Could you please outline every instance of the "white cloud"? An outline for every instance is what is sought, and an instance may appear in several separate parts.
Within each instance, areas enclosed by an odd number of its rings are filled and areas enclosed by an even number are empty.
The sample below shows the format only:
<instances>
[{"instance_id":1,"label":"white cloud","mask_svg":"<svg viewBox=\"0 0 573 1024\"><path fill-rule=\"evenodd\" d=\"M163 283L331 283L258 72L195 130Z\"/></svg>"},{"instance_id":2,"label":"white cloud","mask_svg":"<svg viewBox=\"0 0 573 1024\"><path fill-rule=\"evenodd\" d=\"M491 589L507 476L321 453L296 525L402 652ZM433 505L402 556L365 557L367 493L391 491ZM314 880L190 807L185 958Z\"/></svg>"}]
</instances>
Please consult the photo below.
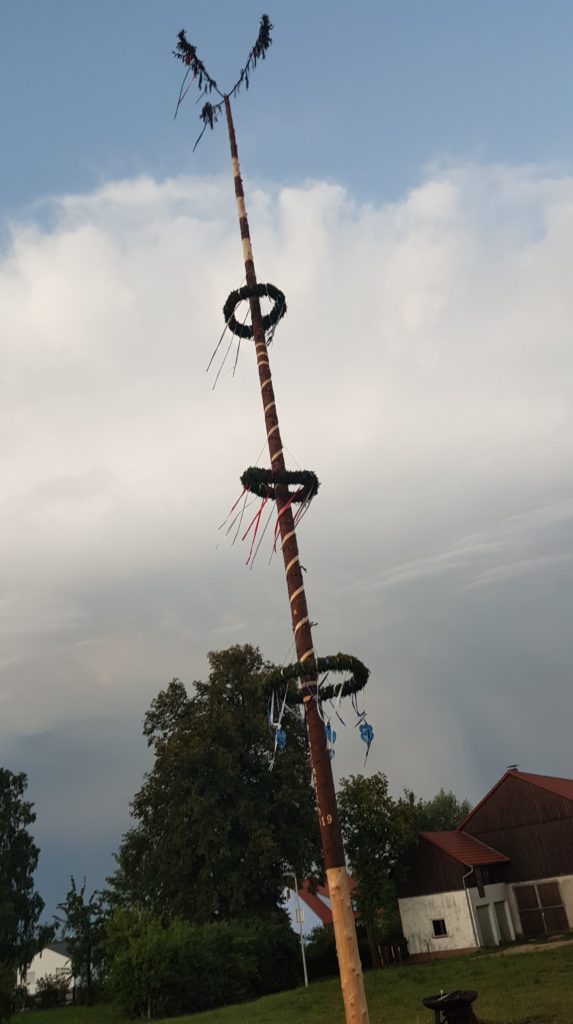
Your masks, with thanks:
<instances>
[{"instance_id":1,"label":"white cloud","mask_svg":"<svg viewBox=\"0 0 573 1024\"><path fill-rule=\"evenodd\" d=\"M573 531L573 502L567 501L557 506L540 508L508 518L493 524L486 530L464 537L442 551L408 562L395 565L376 574L355 581L341 590L344 594L358 591L375 592L381 589L456 572L466 579L466 587L479 586L552 566L563 566L566 570L573 555L567 553L562 530ZM547 552L531 557L522 557L530 551L542 551L547 545L557 547L557 553Z\"/></svg>"},{"instance_id":2,"label":"white cloud","mask_svg":"<svg viewBox=\"0 0 573 1024\"><path fill-rule=\"evenodd\" d=\"M397 203L383 207L359 204L340 187L318 182L290 189L247 188L258 273L285 290L290 310L274 339L272 360L284 441L300 464L317 471L324 485L300 533L320 651L349 650L372 665L369 711L379 737L368 763L417 790L451 784L473 797L515 756L504 746L511 734L531 769L567 771L569 710L559 708L570 651L571 568L573 296L568 277L573 255L573 179L534 168L433 167L427 181ZM217 527L239 493L239 474L260 455L264 433L252 351L243 343L235 378L231 355L215 391L205 369L222 328L222 302L244 275L230 182L183 178L160 183L143 178L109 184L93 195L64 197L12 227L12 243L0 263L0 324L4 353L0 379L0 471L2 475L0 729L5 735L55 727L68 719L130 709L139 715L154 692L175 674L189 680L204 673L207 648L250 638L279 660L292 639L278 559L267 569L270 542L249 574L244 547L221 544ZM537 728L535 688L544 665L544 699L554 690L557 718L549 749ZM343 772L361 770L362 756L351 731L340 736L337 763ZM519 689L528 695L529 717L511 716ZM505 707L503 729L493 709Z\"/></svg>"}]
</instances>

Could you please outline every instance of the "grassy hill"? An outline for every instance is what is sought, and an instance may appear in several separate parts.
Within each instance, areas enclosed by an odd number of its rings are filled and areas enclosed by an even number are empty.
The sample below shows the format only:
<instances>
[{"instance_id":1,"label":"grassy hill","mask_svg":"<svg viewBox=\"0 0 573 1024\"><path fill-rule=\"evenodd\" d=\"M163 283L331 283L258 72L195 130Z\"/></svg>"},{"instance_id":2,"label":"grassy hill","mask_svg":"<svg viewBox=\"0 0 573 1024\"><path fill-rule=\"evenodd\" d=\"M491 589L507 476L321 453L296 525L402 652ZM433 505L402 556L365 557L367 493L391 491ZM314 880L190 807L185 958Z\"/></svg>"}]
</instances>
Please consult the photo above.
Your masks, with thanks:
<instances>
[{"instance_id":1,"label":"grassy hill","mask_svg":"<svg viewBox=\"0 0 573 1024\"><path fill-rule=\"evenodd\" d=\"M422 998L442 990L447 991L458 988L478 990L479 997L473 1008L480 1020L502 1024L523 1024L534 1020L544 1024L573 1024L573 945L513 955L476 955L443 960L424 965L388 969L366 974L366 983L372 1024L433 1024L433 1014L421 1005ZM345 1024L337 979L312 983L307 991L303 988L260 999L253 1003L232 1006L189 1017L172 1019L172 1024ZM112 1008L106 1007L70 1008L30 1014L30 1024L126 1024Z\"/></svg>"}]
</instances>

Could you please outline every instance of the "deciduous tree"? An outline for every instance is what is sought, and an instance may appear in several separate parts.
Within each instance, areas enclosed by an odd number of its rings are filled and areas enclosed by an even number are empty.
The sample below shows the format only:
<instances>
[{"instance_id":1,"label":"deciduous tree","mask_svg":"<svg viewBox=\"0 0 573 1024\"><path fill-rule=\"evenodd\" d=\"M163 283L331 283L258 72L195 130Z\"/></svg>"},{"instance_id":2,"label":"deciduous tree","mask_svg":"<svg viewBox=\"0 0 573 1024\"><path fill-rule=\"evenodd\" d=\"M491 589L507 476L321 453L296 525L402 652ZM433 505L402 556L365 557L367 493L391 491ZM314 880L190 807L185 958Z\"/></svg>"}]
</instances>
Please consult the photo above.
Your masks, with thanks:
<instances>
[{"instance_id":1,"label":"deciduous tree","mask_svg":"<svg viewBox=\"0 0 573 1024\"><path fill-rule=\"evenodd\" d=\"M131 806L135 824L124 837L117 856L118 869L111 880L111 901L126 906L147 908L158 914L196 922L249 918L274 911L281 900L285 870L296 870L300 878L309 873L318 858L318 833L303 724L298 717L288 716L286 748L274 756L274 737L265 716L267 705L262 693L261 674L267 667L257 649L246 645L211 654L209 681L195 683L191 697L176 678L155 698L145 718L144 733L154 753L154 764Z\"/></svg>"},{"instance_id":2,"label":"deciduous tree","mask_svg":"<svg viewBox=\"0 0 573 1024\"><path fill-rule=\"evenodd\" d=\"M43 900L34 888L34 874L38 862L39 852L29 831L36 818L32 804L26 800L27 779L24 773L16 774L5 768L0 768L0 963L11 969L25 969L36 951L41 936L38 930L38 921L44 906Z\"/></svg>"},{"instance_id":3,"label":"deciduous tree","mask_svg":"<svg viewBox=\"0 0 573 1024\"><path fill-rule=\"evenodd\" d=\"M425 801L421 799L416 801L414 805L416 826L419 831L443 831L454 830L469 813L471 809L471 803L465 799L459 800L452 790L446 791L442 788L433 798Z\"/></svg>"},{"instance_id":4,"label":"deciduous tree","mask_svg":"<svg viewBox=\"0 0 573 1024\"><path fill-rule=\"evenodd\" d=\"M63 937L67 940L74 978L79 980L85 991L86 1002L90 1005L93 1001L94 981L101 966L103 957L102 943L104 918L104 897L97 891L86 897L86 879L79 890L72 875L70 888L64 901L57 906L62 916L56 916L56 922L60 925Z\"/></svg>"},{"instance_id":5,"label":"deciduous tree","mask_svg":"<svg viewBox=\"0 0 573 1024\"><path fill-rule=\"evenodd\" d=\"M379 942L400 934L401 928L397 904L396 885L407 873L409 854L416 842L420 831L453 830L472 808L466 800L459 800L452 791L445 792L442 788L431 800L418 799L412 791L405 791L402 797L396 799L390 796L387 777L381 772L369 777L358 775L342 780L339 798L339 806L346 851L357 886L356 897L360 917L367 930L374 964L380 962L377 946Z\"/></svg>"},{"instance_id":6,"label":"deciduous tree","mask_svg":"<svg viewBox=\"0 0 573 1024\"><path fill-rule=\"evenodd\" d=\"M16 970L7 964L0 962L0 1022L4 1022L8 1020L12 1014L14 1006L14 993L16 981Z\"/></svg>"},{"instance_id":7,"label":"deciduous tree","mask_svg":"<svg viewBox=\"0 0 573 1024\"><path fill-rule=\"evenodd\" d=\"M338 803L346 852L356 885L355 897L360 918L367 931L374 965L381 965L377 946L381 940L393 938L400 929L397 915L396 880L400 873L408 850L415 843L416 830L410 802L403 799L396 800L390 795L387 777L381 772L369 777L358 775L341 780Z\"/></svg>"}]
</instances>

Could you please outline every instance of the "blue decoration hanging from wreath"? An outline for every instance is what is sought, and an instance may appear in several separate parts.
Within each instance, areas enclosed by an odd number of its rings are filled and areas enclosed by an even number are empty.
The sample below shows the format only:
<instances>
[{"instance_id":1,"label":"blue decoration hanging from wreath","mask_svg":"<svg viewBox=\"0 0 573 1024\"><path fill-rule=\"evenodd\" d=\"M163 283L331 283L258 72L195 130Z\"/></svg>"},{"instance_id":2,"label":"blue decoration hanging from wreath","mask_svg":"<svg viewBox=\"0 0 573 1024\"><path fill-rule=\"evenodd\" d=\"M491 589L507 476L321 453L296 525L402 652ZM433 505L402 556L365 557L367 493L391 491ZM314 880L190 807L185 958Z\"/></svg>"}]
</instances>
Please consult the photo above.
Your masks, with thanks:
<instances>
[{"instance_id":1,"label":"blue decoration hanging from wreath","mask_svg":"<svg viewBox=\"0 0 573 1024\"><path fill-rule=\"evenodd\" d=\"M325 722L325 731L327 742L328 755L330 760L334 759L335 754L334 743L335 743L337 734L332 728L330 722Z\"/></svg>"},{"instance_id":2,"label":"blue decoration hanging from wreath","mask_svg":"<svg viewBox=\"0 0 573 1024\"><path fill-rule=\"evenodd\" d=\"M359 726L359 731L361 739L365 742L367 747L365 759L365 765L369 753L370 747L374 738L374 728L364 719Z\"/></svg>"},{"instance_id":3,"label":"blue decoration hanging from wreath","mask_svg":"<svg viewBox=\"0 0 573 1024\"><path fill-rule=\"evenodd\" d=\"M369 745L372 743L374 736L374 731L372 726L366 722L361 723L359 730L362 740Z\"/></svg>"}]
</instances>

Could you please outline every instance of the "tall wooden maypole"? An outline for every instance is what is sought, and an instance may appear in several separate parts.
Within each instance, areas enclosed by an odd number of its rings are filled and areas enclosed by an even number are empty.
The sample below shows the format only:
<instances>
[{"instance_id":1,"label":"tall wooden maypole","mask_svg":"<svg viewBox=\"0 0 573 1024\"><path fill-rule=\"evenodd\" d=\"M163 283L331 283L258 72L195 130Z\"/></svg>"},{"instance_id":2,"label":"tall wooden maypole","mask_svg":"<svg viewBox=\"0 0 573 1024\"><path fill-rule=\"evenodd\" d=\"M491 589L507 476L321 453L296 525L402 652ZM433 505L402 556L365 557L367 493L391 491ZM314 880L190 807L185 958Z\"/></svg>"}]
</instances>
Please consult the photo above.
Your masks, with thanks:
<instances>
[{"instance_id":1,"label":"tall wooden maypole","mask_svg":"<svg viewBox=\"0 0 573 1024\"><path fill-rule=\"evenodd\" d=\"M345 655L316 658L297 541L293 504L313 497L319 487L316 477L312 472L289 473L286 469L266 338L266 327L281 317L286 307L282 293L273 286L257 282L230 100L244 83L248 88L250 74L259 59L263 59L271 41L271 23L263 14L258 38L235 86L227 93L222 93L198 57L195 49L181 31L175 55L187 66L186 78L190 73L204 92L216 92L221 100L216 104L206 103L201 114L205 127L213 126L224 109L228 129L236 202L244 260L246 286L230 295L224 310L226 324L240 335L253 338L255 349L271 470L249 470L241 477L245 487L264 498L276 501L278 522L297 661L275 680L269 680L270 689L284 685L285 678L298 679L298 687L291 700L303 704L306 719L322 846L331 904L345 1013L347 1024L368 1024L369 1019L341 831L324 721L319 710L319 703L328 696L345 696L363 688L369 673L358 659ZM318 684L319 672L351 671L351 677L342 683L324 688ZM251 326L241 325L235 320L234 310L242 299L249 299ZM276 301L272 315L263 318L260 299L268 295ZM289 490L292 484L299 485L296 491Z\"/></svg>"}]
</instances>

